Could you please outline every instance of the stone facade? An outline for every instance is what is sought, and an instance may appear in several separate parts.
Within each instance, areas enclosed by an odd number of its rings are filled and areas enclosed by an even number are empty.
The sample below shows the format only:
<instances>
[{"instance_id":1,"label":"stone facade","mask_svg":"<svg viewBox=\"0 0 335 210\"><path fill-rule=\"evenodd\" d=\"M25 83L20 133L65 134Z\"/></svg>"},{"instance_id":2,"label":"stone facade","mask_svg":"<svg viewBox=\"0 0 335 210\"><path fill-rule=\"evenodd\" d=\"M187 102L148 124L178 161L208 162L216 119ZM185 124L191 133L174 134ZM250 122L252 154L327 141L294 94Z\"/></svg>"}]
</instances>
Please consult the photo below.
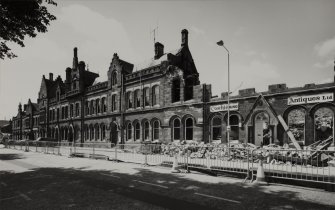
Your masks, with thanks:
<instances>
[{"instance_id":1,"label":"stone facade","mask_svg":"<svg viewBox=\"0 0 335 210\"><path fill-rule=\"evenodd\" d=\"M192 140L208 142L215 141L227 142L227 93L222 93L220 98L213 97L211 91L211 85L205 84L200 84L199 75L188 46L188 31L184 29L181 33L181 48L165 54L163 44L156 42L155 47L155 53L152 59L136 66L122 59L115 53L107 71L108 81L95 83L95 79L100 75L88 70L84 61L78 62L78 51L75 47L72 67L66 68L66 78L64 82L59 75L55 80L51 72L48 79L43 75L36 105L29 100L23 109L19 104L17 116L13 117L13 139L35 139L39 137L49 137L59 141L94 142L130 143L147 141L160 142L169 142L183 140ZM284 84L270 85L268 91L257 93L254 88L240 90L238 95L230 97L231 110L230 115L230 140L254 143L258 145L273 143L282 144L291 142L285 132L285 126L279 121L282 117L300 144L308 145L318 139L323 139L334 135L334 114L335 110L334 97L335 83L323 84L308 84L303 87L295 88L289 88Z\"/></svg>"}]
</instances>

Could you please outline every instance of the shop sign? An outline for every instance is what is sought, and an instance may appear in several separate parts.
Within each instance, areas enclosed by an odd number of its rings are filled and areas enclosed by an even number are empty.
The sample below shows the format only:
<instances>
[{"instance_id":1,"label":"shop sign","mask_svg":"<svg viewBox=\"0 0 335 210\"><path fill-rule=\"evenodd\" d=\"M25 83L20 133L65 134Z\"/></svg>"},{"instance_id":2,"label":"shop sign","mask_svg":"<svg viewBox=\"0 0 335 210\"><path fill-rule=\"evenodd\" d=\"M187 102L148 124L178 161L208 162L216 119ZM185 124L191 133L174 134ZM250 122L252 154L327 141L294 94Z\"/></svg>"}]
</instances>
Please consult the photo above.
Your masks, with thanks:
<instances>
[{"instance_id":1,"label":"shop sign","mask_svg":"<svg viewBox=\"0 0 335 210\"><path fill-rule=\"evenodd\" d=\"M325 93L327 94L323 94L313 95L305 96L289 97L288 100L288 105L309 104L310 103L319 103L323 102L332 101L334 100L334 94L332 93Z\"/></svg>"},{"instance_id":2,"label":"shop sign","mask_svg":"<svg viewBox=\"0 0 335 210\"><path fill-rule=\"evenodd\" d=\"M210 112L228 111L228 104L220 104L222 105L218 105L210 106ZM229 108L230 106L229 110L231 111L235 111L238 110L238 103L230 103Z\"/></svg>"}]
</instances>

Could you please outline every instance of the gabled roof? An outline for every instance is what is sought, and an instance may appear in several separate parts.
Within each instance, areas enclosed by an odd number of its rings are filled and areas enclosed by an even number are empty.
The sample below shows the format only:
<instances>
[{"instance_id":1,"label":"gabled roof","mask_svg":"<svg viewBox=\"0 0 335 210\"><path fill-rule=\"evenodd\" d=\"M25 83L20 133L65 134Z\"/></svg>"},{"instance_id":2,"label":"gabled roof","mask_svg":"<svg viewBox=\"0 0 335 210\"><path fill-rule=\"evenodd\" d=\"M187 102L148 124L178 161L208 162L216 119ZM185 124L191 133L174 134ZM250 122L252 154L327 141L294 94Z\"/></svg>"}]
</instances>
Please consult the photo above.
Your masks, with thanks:
<instances>
[{"instance_id":1,"label":"gabled roof","mask_svg":"<svg viewBox=\"0 0 335 210\"><path fill-rule=\"evenodd\" d=\"M99 74L89 71L84 71L84 83L85 87L87 87L93 85L94 82L97 77L99 77Z\"/></svg>"},{"instance_id":2,"label":"gabled roof","mask_svg":"<svg viewBox=\"0 0 335 210\"><path fill-rule=\"evenodd\" d=\"M175 50L165 53L158 59L151 58L140 63L134 65L134 71L132 72L136 72L141 70L146 69L151 67L160 65L162 61L168 61L168 54L171 54L176 56L180 55L183 48L184 47L182 47Z\"/></svg>"},{"instance_id":3,"label":"gabled roof","mask_svg":"<svg viewBox=\"0 0 335 210\"><path fill-rule=\"evenodd\" d=\"M269 109L272 113L277 119L279 121L277 116L278 116L276 112L273 108L264 97L261 93L255 101L252 108L249 112L244 121L243 125L244 125L249 122L250 119L254 112L254 111L259 104L260 101L263 101L264 104L265 102L265 104Z\"/></svg>"}]
</instances>

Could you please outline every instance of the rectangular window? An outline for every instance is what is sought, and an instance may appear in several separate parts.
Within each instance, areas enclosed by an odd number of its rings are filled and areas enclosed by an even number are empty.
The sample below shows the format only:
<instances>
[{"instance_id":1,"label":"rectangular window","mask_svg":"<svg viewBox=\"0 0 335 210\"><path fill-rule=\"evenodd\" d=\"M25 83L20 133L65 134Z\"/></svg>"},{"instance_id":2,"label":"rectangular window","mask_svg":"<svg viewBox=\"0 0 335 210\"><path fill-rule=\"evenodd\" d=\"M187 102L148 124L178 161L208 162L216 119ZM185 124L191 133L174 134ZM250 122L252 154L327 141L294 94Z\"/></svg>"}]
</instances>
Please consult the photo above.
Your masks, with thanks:
<instances>
[{"instance_id":1,"label":"rectangular window","mask_svg":"<svg viewBox=\"0 0 335 210\"><path fill-rule=\"evenodd\" d=\"M78 117L80 112L80 108L79 103L76 103L75 105L75 109L76 111L75 112L77 117Z\"/></svg>"},{"instance_id":2,"label":"rectangular window","mask_svg":"<svg viewBox=\"0 0 335 210\"><path fill-rule=\"evenodd\" d=\"M144 91L144 106L149 106L150 105L149 100L150 102L149 88L145 88Z\"/></svg>"},{"instance_id":3,"label":"rectangular window","mask_svg":"<svg viewBox=\"0 0 335 210\"><path fill-rule=\"evenodd\" d=\"M112 112L113 112L117 109L116 104L116 95L112 95L112 100L111 104Z\"/></svg>"},{"instance_id":4,"label":"rectangular window","mask_svg":"<svg viewBox=\"0 0 335 210\"><path fill-rule=\"evenodd\" d=\"M181 101L180 100L180 80L178 79L174 80L173 79L172 86L172 103L175 102Z\"/></svg>"},{"instance_id":5,"label":"rectangular window","mask_svg":"<svg viewBox=\"0 0 335 210\"><path fill-rule=\"evenodd\" d=\"M127 92L126 97L127 101L127 105L128 109L133 108L133 103L132 92Z\"/></svg>"}]
</instances>

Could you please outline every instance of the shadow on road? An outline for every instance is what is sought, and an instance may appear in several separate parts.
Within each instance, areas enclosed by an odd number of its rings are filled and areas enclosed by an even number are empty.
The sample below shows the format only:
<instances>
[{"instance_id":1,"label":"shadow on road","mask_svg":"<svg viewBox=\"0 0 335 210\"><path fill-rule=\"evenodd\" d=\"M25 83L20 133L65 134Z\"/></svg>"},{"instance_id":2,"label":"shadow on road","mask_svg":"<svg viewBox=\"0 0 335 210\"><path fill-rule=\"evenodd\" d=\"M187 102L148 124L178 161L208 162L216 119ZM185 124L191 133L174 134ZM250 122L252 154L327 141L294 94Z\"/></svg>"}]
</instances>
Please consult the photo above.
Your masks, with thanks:
<instances>
[{"instance_id":1,"label":"shadow on road","mask_svg":"<svg viewBox=\"0 0 335 210\"><path fill-rule=\"evenodd\" d=\"M12 154L0 154L0 160L9 160L22 159L25 157L19 154L14 154L14 153Z\"/></svg>"},{"instance_id":2,"label":"shadow on road","mask_svg":"<svg viewBox=\"0 0 335 210\"><path fill-rule=\"evenodd\" d=\"M194 210L197 209L207 210L212 209L332 209L331 206L324 205L302 200L297 193L281 190L271 191L260 186L252 186L248 184L239 183L218 183L202 182L179 176L181 175L154 172L144 167L139 166L136 170L136 174L123 174L113 171L77 169L72 168L68 169L62 168L41 168L22 173L13 174L0 174L0 180L6 183L5 187L1 186L0 203L3 209L62 209L66 208L85 209L188 209ZM216 196L226 198L222 200L200 196L193 193L198 193ZM146 182L162 186L164 187L160 187L144 184Z\"/></svg>"}]
</instances>

